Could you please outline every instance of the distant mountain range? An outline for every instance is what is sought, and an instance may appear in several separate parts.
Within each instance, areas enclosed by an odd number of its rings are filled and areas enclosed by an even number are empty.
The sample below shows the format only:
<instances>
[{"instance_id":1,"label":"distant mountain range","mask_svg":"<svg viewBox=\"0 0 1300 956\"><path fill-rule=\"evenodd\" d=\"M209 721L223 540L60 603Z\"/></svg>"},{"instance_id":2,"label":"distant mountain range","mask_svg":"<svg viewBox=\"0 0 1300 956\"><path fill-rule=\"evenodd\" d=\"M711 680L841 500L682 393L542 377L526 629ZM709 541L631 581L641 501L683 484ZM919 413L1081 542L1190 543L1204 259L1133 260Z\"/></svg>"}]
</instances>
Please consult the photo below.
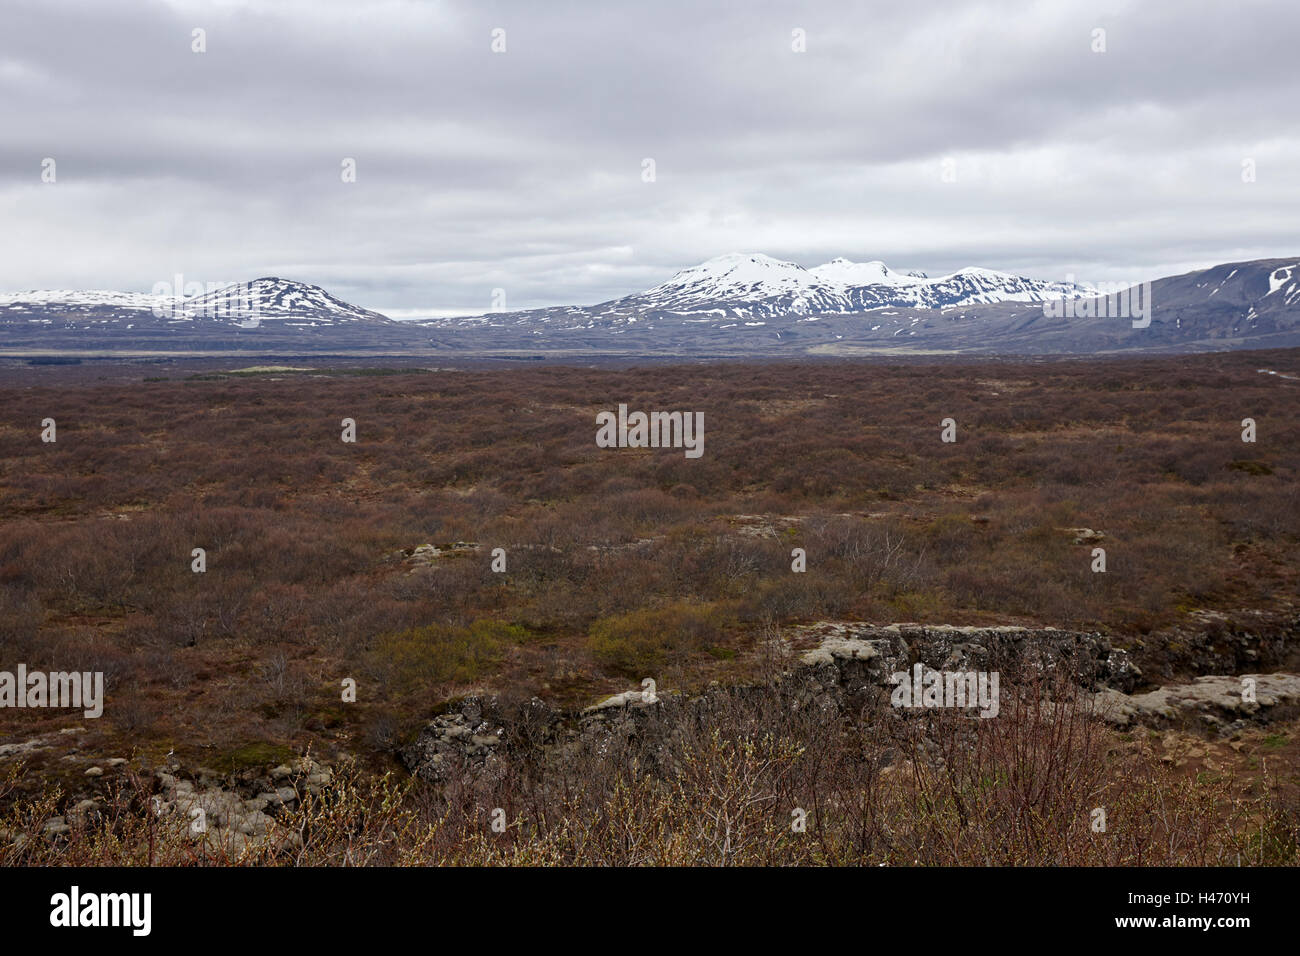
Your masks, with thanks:
<instances>
[{"instance_id":1,"label":"distant mountain range","mask_svg":"<svg viewBox=\"0 0 1300 956\"><path fill-rule=\"evenodd\" d=\"M270 276L184 298L116 292L29 292L0 295L0 354L79 352L337 352L583 353L737 355L908 353L1085 354L1132 350L1193 351L1300 346L1300 260L1280 259L1232 263L1151 282L1130 295L1078 283L1041 280L973 267L940 277L894 271L879 261L856 263L840 257L810 270L760 254L731 254L682 270L651 290L602 303L401 322L342 301L319 287ZM1117 306L1139 310L1117 315Z\"/></svg>"},{"instance_id":2,"label":"distant mountain range","mask_svg":"<svg viewBox=\"0 0 1300 956\"><path fill-rule=\"evenodd\" d=\"M979 268L969 268L934 280L919 272L896 273L878 261L856 263L840 258L810 270L760 254L729 254L676 273L668 282L642 293L593 307L589 312L600 314L667 312L679 314L718 313L744 319L855 314L886 307L925 308L1005 302L1035 302L1086 295L1091 289L1076 284L1040 281Z\"/></svg>"},{"instance_id":3,"label":"distant mountain range","mask_svg":"<svg viewBox=\"0 0 1300 956\"><path fill-rule=\"evenodd\" d=\"M238 283L189 297L98 291L44 291L0 294L0 324L17 326L25 322L51 328L125 324L125 328L143 327L159 323L189 325L206 319L232 326L255 328L261 321L331 325L344 322L374 321L389 322L388 317L346 303L318 287L275 277L264 277L248 283Z\"/></svg>"}]
</instances>

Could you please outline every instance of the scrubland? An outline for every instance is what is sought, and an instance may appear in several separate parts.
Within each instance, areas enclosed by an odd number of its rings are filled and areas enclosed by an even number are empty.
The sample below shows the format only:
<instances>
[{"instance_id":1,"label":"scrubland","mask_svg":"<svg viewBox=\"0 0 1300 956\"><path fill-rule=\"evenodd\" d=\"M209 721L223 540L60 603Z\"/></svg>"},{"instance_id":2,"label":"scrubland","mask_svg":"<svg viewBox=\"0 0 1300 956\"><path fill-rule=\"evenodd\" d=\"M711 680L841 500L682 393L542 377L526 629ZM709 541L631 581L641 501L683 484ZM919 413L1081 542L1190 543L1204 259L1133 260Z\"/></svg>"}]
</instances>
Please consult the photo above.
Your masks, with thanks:
<instances>
[{"instance_id":1,"label":"scrubland","mask_svg":"<svg viewBox=\"0 0 1300 956\"><path fill-rule=\"evenodd\" d=\"M299 862L743 863L1296 862L1296 748L1288 736L1271 766L1241 764L1249 779L1181 774L1142 733L1119 740L1079 714L1039 715L1026 699L1011 717L969 726L943 717L924 745L911 728L870 721L827 733L815 716L734 706L706 725L650 749L588 756L557 778L521 767L460 792L438 792L406 779L391 755L445 704L472 692L578 708L653 675L660 687L688 690L762 679L761 635L817 620L1038 625L1101 631L1152 656L1186 629L1294 618L1300 526L1300 382L1258 369L1300 376L1300 354L1283 352L1102 361L761 364L340 370L229 375L214 367L120 368L100 381L93 367L0 370L0 644L4 668L103 671L108 685L104 717L84 723L62 711L0 710L2 739L17 742L82 722L81 748L156 763L165 753L233 776L311 750L350 767L330 793L305 803L285 825L318 835L292 856ZM597 449L596 413L617 407L704 412L704 456L689 460L680 449ZM39 851L66 863L119 861L155 823L129 811L147 797L148 780L124 776L103 799L132 836L108 843L85 837ZM32 821L85 783L53 751L36 751L4 794L12 813ZM1098 843L1064 826L1108 792L1132 804L1126 838ZM795 800L819 821L816 839L795 840L785 807ZM906 758L908 747L950 746L945 775ZM483 806L508 806L513 823L502 840L480 825ZM192 859L193 848L151 839L158 861ZM342 418L356 420L356 444L341 442ZM1091 571L1094 547L1106 549L1106 573ZM340 700L343 679L356 680L357 702ZM57 442L40 441L45 418L57 422ZM957 441L940 441L944 418L956 421ZM806 551L807 571L790 570L794 548ZM205 549L206 571L192 571L192 549ZM1256 422L1257 441L1241 441L1245 418Z\"/></svg>"}]
</instances>

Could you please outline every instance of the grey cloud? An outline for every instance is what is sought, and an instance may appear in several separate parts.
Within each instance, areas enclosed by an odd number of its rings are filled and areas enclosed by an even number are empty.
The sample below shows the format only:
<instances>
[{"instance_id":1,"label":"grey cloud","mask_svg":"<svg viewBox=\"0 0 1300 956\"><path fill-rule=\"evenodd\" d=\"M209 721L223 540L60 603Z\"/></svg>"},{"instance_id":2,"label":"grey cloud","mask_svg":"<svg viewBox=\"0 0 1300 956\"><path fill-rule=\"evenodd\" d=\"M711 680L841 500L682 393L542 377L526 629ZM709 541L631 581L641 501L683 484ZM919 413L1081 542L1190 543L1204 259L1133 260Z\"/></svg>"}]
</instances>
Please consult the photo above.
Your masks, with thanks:
<instances>
[{"instance_id":1,"label":"grey cloud","mask_svg":"<svg viewBox=\"0 0 1300 956\"><path fill-rule=\"evenodd\" d=\"M0 289L98 287L143 290L179 271L203 281L280 274L312 282L379 311L481 311L499 286L512 307L605 300L660 282L675 270L728 251L756 250L811 266L839 254L941 273L970 263L1055 278L1070 273L1091 281L1149 276L1235 258L1293 254L1300 193L1291 174L1298 135L1289 121L1300 80L1292 66L1300 11L1285 3L1142 2L984 3L576 3L139 2L109 5L88 0L7 0L0 38L0 214L6 227ZM39 183L40 161L58 160L58 184ZM338 181L343 157L357 159L358 183ZM490 53L490 30L506 28L508 53ZM192 28L207 29L208 53L190 53ZM1107 30L1107 53L1090 52L1091 30ZM807 30L808 53L790 51L793 28ZM1242 159L1258 162L1258 182L1241 183ZM640 181L642 158L656 160L657 182ZM939 162L953 159L958 182L940 182Z\"/></svg>"}]
</instances>

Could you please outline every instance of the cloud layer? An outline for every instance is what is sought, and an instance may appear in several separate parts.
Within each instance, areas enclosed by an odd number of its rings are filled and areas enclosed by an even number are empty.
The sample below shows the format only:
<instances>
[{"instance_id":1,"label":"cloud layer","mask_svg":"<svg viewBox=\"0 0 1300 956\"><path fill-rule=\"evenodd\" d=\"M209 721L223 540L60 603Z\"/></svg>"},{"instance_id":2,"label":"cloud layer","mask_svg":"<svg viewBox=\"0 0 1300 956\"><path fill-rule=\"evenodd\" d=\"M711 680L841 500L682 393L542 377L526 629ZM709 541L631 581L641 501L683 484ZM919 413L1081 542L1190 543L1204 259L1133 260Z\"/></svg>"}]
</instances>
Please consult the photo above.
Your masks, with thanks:
<instances>
[{"instance_id":1,"label":"cloud layer","mask_svg":"<svg viewBox=\"0 0 1300 956\"><path fill-rule=\"evenodd\" d=\"M276 274L320 284L345 299L395 315L485 312L499 288L511 308L601 301L658 284L676 270L728 251L759 251L810 266L840 255L937 273L975 264L1052 279L1135 280L1230 260L1299 254L1295 48L1300 8L1285 2L802 3L659 0L654 4L564 2L146 2L6 0L0 39L0 216L5 227L0 290L103 287L142 292L178 273L205 283ZM56 160L57 182L41 182L43 159ZM356 183L341 182L343 160L356 160ZM206 31L206 53L192 53L194 29ZM492 52L495 29L504 29L505 52ZM1242 182L1247 160L1257 181Z\"/></svg>"}]
</instances>

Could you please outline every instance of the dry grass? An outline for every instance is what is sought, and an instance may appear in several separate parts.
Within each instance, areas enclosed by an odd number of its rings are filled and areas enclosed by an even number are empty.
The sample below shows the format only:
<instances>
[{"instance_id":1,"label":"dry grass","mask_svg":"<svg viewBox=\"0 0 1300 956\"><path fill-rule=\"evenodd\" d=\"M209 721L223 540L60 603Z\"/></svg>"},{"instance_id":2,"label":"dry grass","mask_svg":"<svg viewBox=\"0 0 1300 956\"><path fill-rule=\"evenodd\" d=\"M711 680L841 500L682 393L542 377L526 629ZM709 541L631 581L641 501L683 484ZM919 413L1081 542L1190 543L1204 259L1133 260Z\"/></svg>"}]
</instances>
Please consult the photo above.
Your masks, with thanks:
<instances>
[{"instance_id":1,"label":"dry grass","mask_svg":"<svg viewBox=\"0 0 1300 956\"><path fill-rule=\"evenodd\" d=\"M1003 715L993 721L934 711L918 717L872 711L828 726L814 709L794 707L780 693L716 695L689 715L645 715L633 735L617 728L597 746L544 752L518 741L484 771L454 778L441 788L344 765L330 788L281 816L266 840L241 851L195 840L185 824L150 814L151 782L129 775L96 812L55 841L39 836L41 822L59 802L57 792L13 809L2 825L25 838L0 850L0 864L13 865L920 865L1297 865L1300 812L1274 791L1242 795L1229 779L1184 778L1161 762L1135 761L1131 752L1107 750L1110 739L1085 706L1059 695L1056 707L1043 707L1041 686L1005 702ZM1099 809L1105 813L1105 829L1095 828Z\"/></svg>"}]
</instances>

